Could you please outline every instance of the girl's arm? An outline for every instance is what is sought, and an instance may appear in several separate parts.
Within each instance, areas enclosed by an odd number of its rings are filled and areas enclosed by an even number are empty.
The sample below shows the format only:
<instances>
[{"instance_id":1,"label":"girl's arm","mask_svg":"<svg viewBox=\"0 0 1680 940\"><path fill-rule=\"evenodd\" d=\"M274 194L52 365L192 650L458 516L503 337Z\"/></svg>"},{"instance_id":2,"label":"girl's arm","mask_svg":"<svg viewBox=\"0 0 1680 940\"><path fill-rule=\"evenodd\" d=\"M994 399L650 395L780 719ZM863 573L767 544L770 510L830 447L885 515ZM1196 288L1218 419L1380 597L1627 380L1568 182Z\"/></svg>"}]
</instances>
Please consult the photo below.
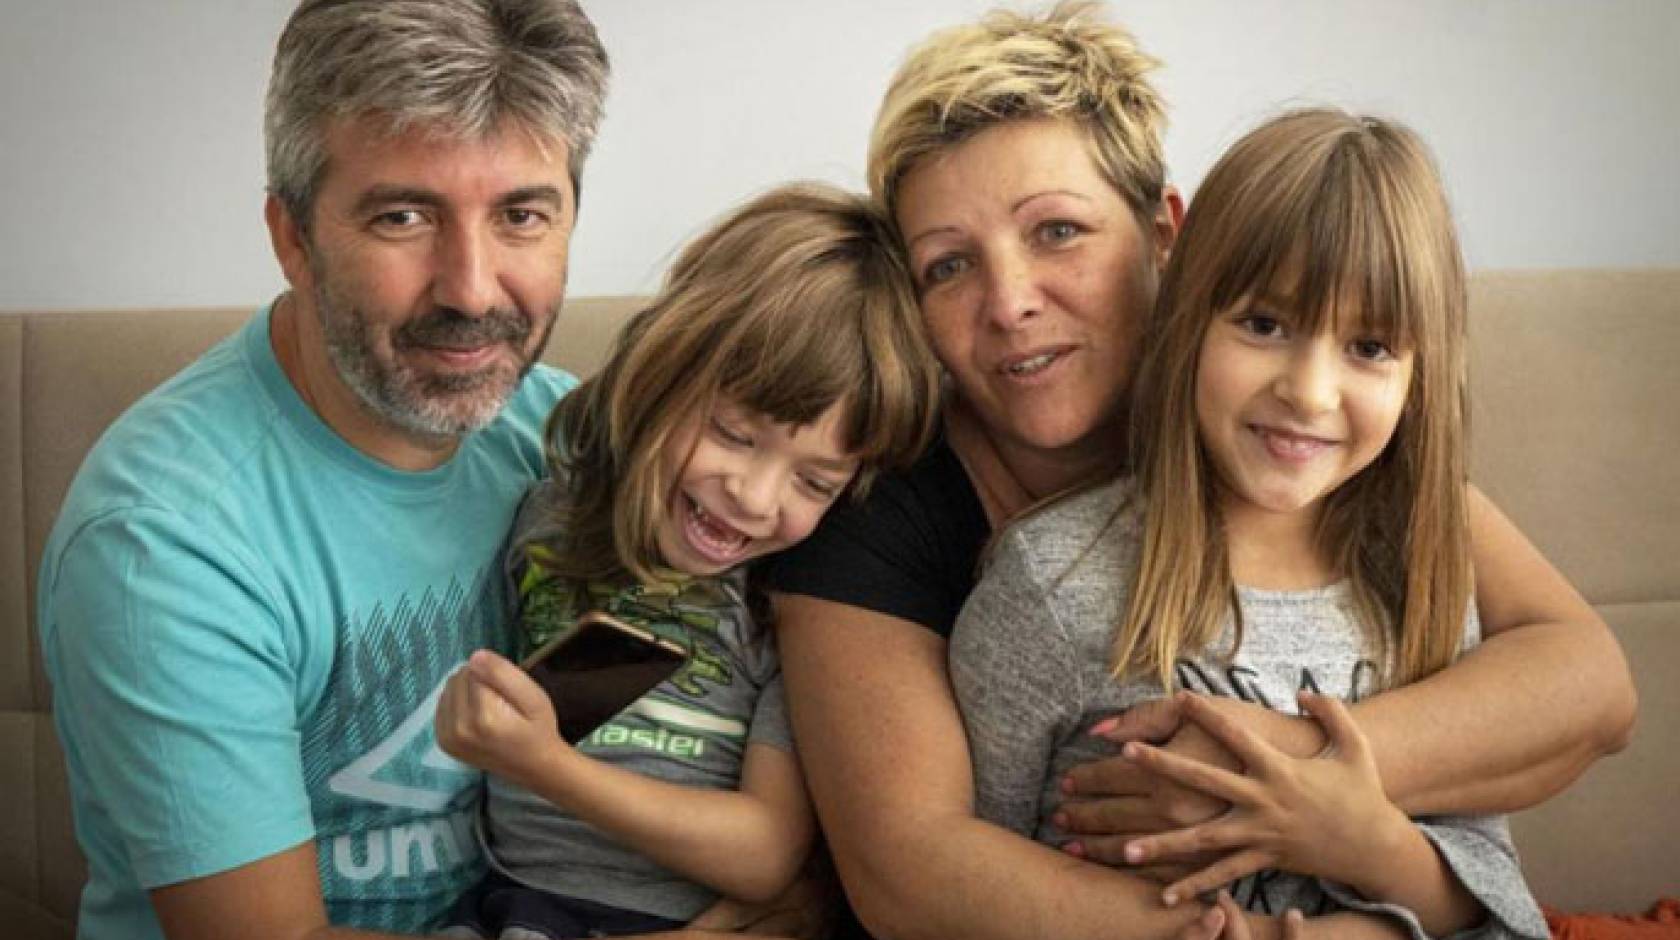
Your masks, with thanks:
<instances>
[{"instance_id":1,"label":"girl's arm","mask_svg":"<svg viewBox=\"0 0 1680 940\"><path fill-rule=\"evenodd\" d=\"M1201 905L1161 906L1156 888L1123 872L1091 865L974 817L969 753L946 670L946 642L926 628L902 619L808 596L775 595L778 640L792 715L811 792L838 869L857 914L872 934L894 937L1018 938L1024 936L1079 938L1173 937L1197 917Z\"/></svg>"},{"instance_id":2,"label":"girl's arm","mask_svg":"<svg viewBox=\"0 0 1680 940\"><path fill-rule=\"evenodd\" d=\"M492 652L480 651L449 682L438 706L437 733L440 746L454 757L514 782L593 825L661 865L731 897L752 901L769 901L793 881L810 850L814 823L795 756L767 744L748 744L738 791L700 789L661 781L594 760L568 745L559 735L549 696L517 666Z\"/></svg>"},{"instance_id":3,"label":"girl's arm","mask_svg":"<svg viewBox=\"0 0 1680 940\"><path fill-rule=\"evenodd\" d=\"M1268 868L1304 873L1347 885L1367 900L1402 907L1412 912L1428 935L1448 935L1483 921L1486 911L1457 878L1417 826L1385 797L1370 747L1344 704L1331 697L1301 693L1301 707L1322 725L1328 744L1321 756L1306 759L1289 757L1207 704L1204 698L1182 692L1178 697L1183 714L1231 750L1244 764L1246 773L1230 772L1134 742L1127 744L1123 756L1179 784L1224 800L1232 810L1218 818L1186 830L1133 840L1127 847L1127 860L1144 864L1159 856L1197 850L1231 851L1212 865L1169 886L1163 894L1168 904Z\"/></svg>"},{"instance_id":4,"label":"girl's arm","mask_svg":"<svg viewBox=\"0 0 1680 940\"><path fill-rule=\"evenodd\" d=\"M1411 815L1509 813L1537 804L1565 788L1598 758L1626 746L1636 711L1636 696L1625 658L1606 624L1564 578L1481 492L1472 486L1467 491L1478 609L1486 639L1452 666L1418 682L1366 699L1353 707L1354 716L1371 745L1389 799ZM1069 774L1069 794L1096 799L1065 807L1067 830L1081 834L1090 857L1119 864L1124 834L1193 824L1207 817L1205 807L1120 761L1103 761L1077 768ZM1221 706L1286 753L1301 757L1315 754L1325 743L1317 724L1261 707L1228 700ZM1171 749L1205 753L1207 735L1166 708L1133 710L1116 725L1112 738L1166 741Z\"/></svg>"}]
</instances>

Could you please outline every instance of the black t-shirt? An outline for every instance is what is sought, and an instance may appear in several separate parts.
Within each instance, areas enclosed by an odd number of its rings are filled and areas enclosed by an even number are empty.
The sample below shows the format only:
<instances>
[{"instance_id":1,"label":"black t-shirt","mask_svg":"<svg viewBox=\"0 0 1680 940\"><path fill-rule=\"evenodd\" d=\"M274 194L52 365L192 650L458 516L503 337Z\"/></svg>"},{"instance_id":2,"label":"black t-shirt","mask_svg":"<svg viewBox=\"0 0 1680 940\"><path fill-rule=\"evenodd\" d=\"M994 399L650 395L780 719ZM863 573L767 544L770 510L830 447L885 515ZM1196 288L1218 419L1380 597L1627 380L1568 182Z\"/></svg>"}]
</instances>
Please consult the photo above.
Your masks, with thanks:
<instances>
[{"instance_id":1,"label":"black t-shirt","mask_svg":"<svg viewBox=\"0 0 1680 940\"><path fill-rule=\"evenodd\" d=\"M760 581L767 589L829 600L914 621L948 638L961 607L975 585L978 561L990 529L976 491L959 459L941 434L922 457L905 472L878 478L863 502L845 501L833 507L810 538L761 565Z\"/></svg>"}]
</instances>

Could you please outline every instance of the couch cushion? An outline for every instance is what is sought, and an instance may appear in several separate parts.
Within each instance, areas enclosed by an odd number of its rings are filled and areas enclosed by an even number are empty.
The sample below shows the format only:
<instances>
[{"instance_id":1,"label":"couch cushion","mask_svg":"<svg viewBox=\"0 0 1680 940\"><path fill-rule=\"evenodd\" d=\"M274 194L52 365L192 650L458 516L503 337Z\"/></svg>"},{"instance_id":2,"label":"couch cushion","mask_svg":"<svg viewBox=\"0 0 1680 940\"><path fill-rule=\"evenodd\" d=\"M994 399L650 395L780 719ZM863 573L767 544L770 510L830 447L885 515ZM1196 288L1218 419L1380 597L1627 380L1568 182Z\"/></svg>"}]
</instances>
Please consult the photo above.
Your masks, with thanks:
<instances>
[{"instance_id":1,"label":"couch cushion","mask_svg":"<svg viewBox=\"0 0 1680 940\"><path fill-rule=\"evenodd\" d=\"M1680 687L1672 673L1680 651L1680 600L1608 606L1598 608L1620 640L1630 662L1640 696L1640 720L1628 749L1598 762L1567 791L1535 808L1512 817L1513 834L1534 894L1545 903L1564 910L1644 912L1658 897L1680 895L1680 833L1674 811L1680 773L1680 753L1675 749L1680 711Z\"/></svg>"},{"instance_id":2,"label":"couch cushion","mask_svg":"<svg viewBox=\"0 0 1680 940\"><path fill-rule=\"evenodd\" d=\"M1680 367L1680 271L1482 272L1472 280L1471 322L1472 477L1594 605L1680 599L1680 462L1673 453L1680 437Z\"/></svg>"}]
</instances>

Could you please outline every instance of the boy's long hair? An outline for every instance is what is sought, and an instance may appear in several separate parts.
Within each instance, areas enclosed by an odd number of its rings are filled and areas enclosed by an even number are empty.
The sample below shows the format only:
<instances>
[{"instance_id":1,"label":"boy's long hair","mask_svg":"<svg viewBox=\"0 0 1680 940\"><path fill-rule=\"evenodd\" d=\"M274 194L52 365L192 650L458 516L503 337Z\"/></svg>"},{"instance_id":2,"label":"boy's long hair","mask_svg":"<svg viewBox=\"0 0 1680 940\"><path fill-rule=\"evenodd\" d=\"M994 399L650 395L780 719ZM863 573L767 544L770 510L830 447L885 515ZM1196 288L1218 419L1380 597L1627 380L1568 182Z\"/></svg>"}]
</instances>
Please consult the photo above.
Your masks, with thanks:
<instances>
[{"instance_id":1,"label":"boy's long hair","mask_svg":"<svg viewBox=\"0 0 1680 940\"><path fill-rule=\"evenodd\" d=\"M1283 114L1248 134L1219 160L1194 198L1142 340L1129 432L1145 522L1130 604L1114 640L1114 673L1154 672L1168 689L1180 653L1206 649L1219 637L1227 615L1235 618L1238 647L1243 629L1219 511L1217 472L1200 440L1195 403L1199 354L1212 319L1268 291L1293 300L1298 330L1315 331L1338 316L1358 315L1364 328L1415 355L1411 383L1393 438L1377 459L1327 497L1318 525L1318 544L1337 570L1349 579L1362 620L1378 629L1386 684L1408 683L1448 665L1459 648L1472 586L1467 518L1465 277L1451 214L1436 169L1419 138L1395 122L1317 108Z\"/></svg>"},{"instance_id":2,"label":"boy's long hair","mask_svg":"<svg viewBox=\"0 0 1680 940\"><path fill-rule=\"evenodd\" d=\"M879 469L906 466L924 448L934 425L940 375L922 334L910 281L879 212L866 199L820 183L781 186L743 205L689 245L677 259L655 299L625 324L603 369L564 398L550 417L545 434L549 469L566 484L569 500L559 521L565 537L543 564L562 577L591 581L629 575L644 582L659 580L663 565L655 542L674 485L659 458L687 419L707 412L721 395L783 423L810 424L836 404L844 406L843 445L861 464L850 491L862 492Z\"/></svg>"}]
</instances>

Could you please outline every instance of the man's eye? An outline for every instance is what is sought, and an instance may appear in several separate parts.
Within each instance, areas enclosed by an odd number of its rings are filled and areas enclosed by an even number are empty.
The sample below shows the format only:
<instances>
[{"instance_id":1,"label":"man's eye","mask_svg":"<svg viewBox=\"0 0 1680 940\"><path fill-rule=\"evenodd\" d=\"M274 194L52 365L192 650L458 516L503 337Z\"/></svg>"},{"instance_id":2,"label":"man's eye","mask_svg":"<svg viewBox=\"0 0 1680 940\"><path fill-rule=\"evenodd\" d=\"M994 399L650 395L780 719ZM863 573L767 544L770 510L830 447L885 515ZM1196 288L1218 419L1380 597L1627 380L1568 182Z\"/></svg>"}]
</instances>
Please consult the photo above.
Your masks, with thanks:
<instances>
[{"instance_id":1,"label":"man's eye","mask_svg":"<svg viewBox=\"0 0 1680 940\"><path fill-rule=\"evenodd\" d=\"M515 228L526 229L539 227L547 221L547 216L543 213L532 209L515 207L505 210L504 218L507 223Z\"/></svg>"},{"instance_id":2,"label":"man's eye","mask_svg":"<svg viewBox=\"0 0 1680 940\"><path fill-rule=\"evenodd\" d=\"M389 229L401 229L412 228L424 222L424 216L419 210L411 209L395 209L382 212L374 217L373 224L377 227Z\"/></svg>"}]
</instances>

